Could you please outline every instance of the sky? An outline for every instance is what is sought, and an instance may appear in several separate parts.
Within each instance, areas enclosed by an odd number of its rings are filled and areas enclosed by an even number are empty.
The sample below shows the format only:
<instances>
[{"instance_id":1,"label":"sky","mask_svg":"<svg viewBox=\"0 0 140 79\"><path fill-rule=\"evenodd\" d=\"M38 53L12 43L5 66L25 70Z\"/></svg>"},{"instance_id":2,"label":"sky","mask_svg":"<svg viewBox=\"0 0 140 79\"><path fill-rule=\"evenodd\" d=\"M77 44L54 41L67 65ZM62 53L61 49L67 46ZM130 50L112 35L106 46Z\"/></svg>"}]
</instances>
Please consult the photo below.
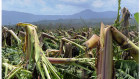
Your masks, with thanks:
<instances>
[{"instance_id":1,"label":"sky","mask_svg":"<svg viewBox=\"0 0 140 79\"><path fill-rule=\"evenodd\" d=\"M90 9L90 10L98 12L109 11L117 11L118 5L118 0L2 0L2 10L15 11L17 11L22 12L35 14L40 15L70 15L76 13L77 13L86 9ZM124 7L128 8L131 13L134 13L139 11L139 0L121 0L121 5L122 9Z\"/></svg>"}]
</instances>

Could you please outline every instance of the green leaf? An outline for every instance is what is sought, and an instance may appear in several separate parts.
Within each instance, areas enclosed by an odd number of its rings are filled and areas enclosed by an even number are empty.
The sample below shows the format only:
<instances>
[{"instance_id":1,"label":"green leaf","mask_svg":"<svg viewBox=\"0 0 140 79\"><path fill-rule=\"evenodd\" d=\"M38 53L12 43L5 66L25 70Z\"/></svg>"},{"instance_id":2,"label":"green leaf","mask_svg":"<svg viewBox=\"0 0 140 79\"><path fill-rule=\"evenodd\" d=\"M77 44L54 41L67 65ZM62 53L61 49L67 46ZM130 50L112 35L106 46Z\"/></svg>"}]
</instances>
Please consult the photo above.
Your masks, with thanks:
<instances>
[{"instance_id":1,"label":"green leaf","mask_svg":"<svg viewBox=\"0 0 140 79\"><path fill-rule=\"evenodd\" d=\"M45 74L47 77L47 79L51 79L50 75L49 74L48 70L45 64L43 62L43 67L45 71L46 74Z\"/></svg>"},{"instance_id":2,"label":"green leaf","mask_svg":"<svg viewBox=\"0 0 140 79\"><path fill-rule=\"evenodd\" d=\"M12 79L10 78L14 77L14 75L22 69L22 65L21 67L18 67L14 69L8 74L6 78L8 79Z\"/></svg>"},{"instance_id":3,"label":"green leaf","mask_svg":"<svg viewBox=\"0 0 140 79\"><path fill-rule=\"evenodd\" d=\"M130 79L128 78L133 79L138 79L138 73L139 75L138 71L139 65L133 60L119 60L115 62L115 67L116 73L115 71L116 74L115 75L117 79L119 78L126 79Z\"/></svg>"},{"instance_id":4,"label":"green leaf","mask_svg":"<svg viewBox=\"0 0 140 79\"><path fill-rule=\"evenodd\" d=\"M134 17L138 24L139 24L139 12L138 12L134 14Z\"/></svg>"}]
</instances>

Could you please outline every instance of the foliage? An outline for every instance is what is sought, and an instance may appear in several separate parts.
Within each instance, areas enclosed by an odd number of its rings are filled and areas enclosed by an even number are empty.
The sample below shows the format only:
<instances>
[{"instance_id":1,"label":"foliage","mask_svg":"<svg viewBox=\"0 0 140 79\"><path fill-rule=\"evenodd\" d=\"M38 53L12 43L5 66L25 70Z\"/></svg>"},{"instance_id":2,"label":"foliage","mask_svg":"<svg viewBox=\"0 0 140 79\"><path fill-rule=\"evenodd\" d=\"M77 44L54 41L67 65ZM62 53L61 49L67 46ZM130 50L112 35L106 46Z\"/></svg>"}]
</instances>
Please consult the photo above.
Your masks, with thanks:
<instances>
[{"instance_id":1,"label":"foliage","mask_svg":"<svg viewBox=\"0 0 140 79\"><path fill-rule=\"evenodd\" d=\"M75 29L74 27L70 28L62 27L64 25L58 25L58 27L52 27L56 29L55 30L51 28L51 26L50 25L47 29L43 24L37 31L37 26L36 26L29 24L24 24L20 23L19 25L25 27L26 31L26 35L25 37L21 37L21 39L25 39L26 40L17 45L16 42L12 42L12 46L6 46L2 48L2 78L5 79L9 78L18 79L38 79L36 78L45 79L75 79L79 79L83 78L88 79L96 79L101 76L99 75L97 70L98 70L96 66L98 57L97 53L105 53L104 61L111 63L112 64L108 64L104 63L104 66L109 67L103 70L107 71L110 70L112 74L105 73L103 74L112 75L118 79L138 79L139 77L138 68L139 64L135 61L131 59L131 55L130 59L124 60L122 57L122 53L127 51L129 49L121 49L121 47L114 41L112 41L112 36L110 30L108 31L105 30L104 27L101 28L102 32L98 26L93 28L92 29L92 35L95 34L100 37L100 40L97 40L97 48L94 48L90 49L83 44L89 39L90 32L85 22L82 22L86 25L81 28L79 28ZM51 53L57 53L51 58L62 58L64 59L65 54L70 54L67 56L69 59L62 61L55 60L55 63L51 62L47 56L49 54L45 51L48 49L52 50L56 48L57 52L48 52ZM137 45L138 41L139 41L138 34L137 26L133 25L131 25L129 29L133 34L133 37L130 37L130 40ZM114 26L115 26L120 30L121 26L120 25L120 18L121 0L118 0L118 11L117 18L115 21ZM39 41L39 39L38 34L42 34L40 33L44 32L55 38L51 39L46 37L41 41ZM138 13L134 15L137 22L138 22ZM84 58L86 58L90 59L94 58L95 59L91 61L87 60L84 60ZM82 58L79 60L71 60L71 58ZM21 30L18 30L14 32L16 33ZM115 41L117 38L120 42L120 39L116 37ZM13 37L12 39L10 40L15 41ZM121 39L121 41L127 41L125 40ZM98 50L98 48L99 47L102 49ZM117 32L113 33L117 35ZM76 37L78 35L81 37ZM102 55L100 55L101 60ZM25 42L24 46L22 43L24 43ZM123 47L124 42L123 44L121 44ZM114 64L114 67L111 65ZM113 45L111 44L109 43L113 43ZM89 54L91 55L93 56L89 56ZM62 47L61 45L62 42ZM113 49L113 54L112 52Z\"/></svg>"},{"instance_id":2,"label":"foliage","mask_svg":"<svg viewBox=\"0 0 140 79\"><path fill-rule=\"evenodd\" d=\"M118 0L118 8L117 19L115 21L114 26L117 26L115 27L120 26L120 21L119 23L120 19L120 15L121 5L120 7L121 3L121 0Z\"/></svg>"},{"instance_id":3,"label":"foliage","mask_svg":"<svg viewBox=\"0 0 140 79\"><path fill-rule=\"evenodd\" d=\"M127 77L134 78L138 78L138 70L137 72L138 64L134 61L129 60L131 61L125 62L128 60L122 60L122 52L126 51L124 50L122 50L119 46L115 46L118 44L113 44L114 53L113 58L116 62L115 63L115 77L120 78L129 78ZM82 65L76 64L72 64L72 63L68 65L57 64L59 65L52 64L57 69L59 73L56 73L60 76L59 77L66 79L64 78L73 79L81 79L79 78L83 77L83 73L86 72L86 75L90 76L87 78L97 78L97 76L96 71L86 64ZM23 53L22 48L23 50L22 45L17 46L19 47L15 46L2 48L2 53L3 59L8 59L8 63L14 66L14 65L18 65L21 62L25 63L24 61L25 53ZM47 49L58 49L60 48L59 44L61 44L58 42L54 43L53 40L49 39L50 38L45 38L43 41L43 42L46 47L44 51ZM84 54L84 53L83 49L81 49L74 44L73 47L73 52L72 56L74 57L78 55L75 54L81 55ZM33 77L30 75L28 76L26 72L23 72L19 70L16 75L15 78L22 76L21 79L23 78L27 79ZM58 39L62 39L62 36L64 35L57 36L59 35L58 32L54 31L53 32L54 36ZM85 42L80 40L82 39L77 39L72 42L75 42L77 44L81 45ZM47 67L48 74L49 73L51 78L55 79L56 77L52 75L51 70L50 71ZM99 30L101 29L96 28L92 30L94 31L92 32L99 34ZM98 50L94 49L92 51L94 55L94 57L96 57L96 53L94 53ZM2 67L3 74L5 74L5 72L6 68L4 66L3 69ZM135 31L137 27L131 27L131 30L134 31ZM38 69L34 69L32 70L36 71L38 75L39 74L39 70ZM74 32L79 33L80 35L81 31L79 31L75 30ZM82 32L86 32L88 30L84 30L88 28L84 28ZM136 39L132 39L136 42L139 41ZM133 67L132 64L133 64L137 65ZM58 56L62 58L64 56ZM6 75L3 75L3 79L4 77ZM121 67L120 64L120 63L122 63ZM124 65L128 65L128 67L126 66ZM128 69L124 69L124 67L126 68ZM84 55L83 56L80 57L84 57ZM5 62L5 61L6 60L2 61ZM45 72L47 71L42 71ZM42 48L44 48L43 46ZM95 62L94 60L93 62ZM128 71L129 69L129 73ZM20 67L19 68L20 70Z\"/></svg>"},{"instance_id":4,"label":"foliage","mask_svg":"<svg viewBox=\"0 0 140 79\"><path fill-rule=\"evenodd\" d=\"M21 49L21 48L16 47L14 48L11 47L7 48L2 48L2 56L6 59L11 60L8 62L14 65L18 64L21 60L21 57L25 55L23 53Z\"/></svg>"},{"instance_id":5,"label":"foliage","mask_svg":"<svg viewBox=\"0 0 140 79\"><path fill-rule=\"evenodd\" d=\"M115 68L116 73L116 77L119 79L138 79L139 77L138 69L139 67L138 68L139 65L135 62L132 60L119 60L115 62L115 66L116 70Z\"/></svg>"},{"instance_id":6,"label":"foliage","mask_svg":"<svg viewBox=\"0 0 140 79\"><path fill-rule=\"evenodd\" d=\"M138 12L134 14L134 17L138 24L139 24L139 12Z\"/></svg>"}]
</instances>

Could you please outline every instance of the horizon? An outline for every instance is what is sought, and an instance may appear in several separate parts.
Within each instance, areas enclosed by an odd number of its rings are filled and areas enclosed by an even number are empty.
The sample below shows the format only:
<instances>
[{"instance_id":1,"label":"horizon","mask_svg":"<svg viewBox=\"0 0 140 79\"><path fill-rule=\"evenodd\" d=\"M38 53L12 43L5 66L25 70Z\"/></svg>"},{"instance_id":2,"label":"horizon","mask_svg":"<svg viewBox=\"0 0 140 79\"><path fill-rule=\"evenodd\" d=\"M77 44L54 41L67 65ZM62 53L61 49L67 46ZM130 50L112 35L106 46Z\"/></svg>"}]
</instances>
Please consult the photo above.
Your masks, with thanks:
<instances>
[{"instance_id":1,"label":"horizon","mask_svg":"<svg viewBox=\"0 0 140 79\"><path fill-rule=\"evenodd\" d=\"M85 10L72 14L68 14L71 15L73 15L81 12L89 10L90 11L95 12L97 11L93 11L89 9L85 9ZM24 13L28 13L26 12L14 11L9 11L11 12L17 12ZM104 12L118 12L116 11L101 11ZM28 14L38 15L40 14L36 14L30 13ZM3 11L7 11L9 10L1 10ZM63 15L65 15L64 13ZM42 15L43 15L43 14L42 13ZM44 13L44 15L45 15L45 14ZM60 13L60 15L61 15L61 14Z\"/></svg>"},{"instance_id":2,"label":"horizon","mask_svg":"<svg viewBox=\"0 0 140 79\"><path fill-rule=\"evenodd\" d=\"M21 12L34 14L35 15L70 15L81 12L82 11L87 10L87 9L92 11L94 12L98 12L113 11L117 12L118 6L118 0L93 0L95 1L89 0L59 0L55 1L55 0L48 1L42 0L34 0L34 2L33 2L30 0L2 0L2 10L11 11ZM126 1L122 0L121 3L121 8L126 7L131 12L129 13L134 13L139 12L139 2L136 0L128 0Z\"/></svg>"}]
</instances>

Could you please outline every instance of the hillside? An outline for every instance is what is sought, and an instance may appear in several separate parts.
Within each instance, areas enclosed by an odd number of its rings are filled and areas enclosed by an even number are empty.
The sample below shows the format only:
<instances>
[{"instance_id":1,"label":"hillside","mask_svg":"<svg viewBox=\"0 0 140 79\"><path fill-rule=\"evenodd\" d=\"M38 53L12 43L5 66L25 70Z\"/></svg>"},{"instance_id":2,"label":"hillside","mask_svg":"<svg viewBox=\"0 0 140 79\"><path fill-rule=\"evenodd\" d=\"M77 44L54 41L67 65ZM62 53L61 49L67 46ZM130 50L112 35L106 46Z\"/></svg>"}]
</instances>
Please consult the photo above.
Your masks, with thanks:
<instances>
[{"instance_id":1,"label":"hillside","mask_svg":"<svg viewBox=\"0 0 140 79\"><path fill-rule=\"evenodd\" d=\"M11 11L2 10L2 25L17 24L15 23L22 22L35 22L45 20L51 20L51 21L55 20L59 20L64 19L64 20L68 19L67 20L77 19L81 20L80 19L90 20L88 19L96 19L98 21L97 19L101 19L99 21L102 19L103 19L107 18L106 19L110 18L108 19L112 18L116 18L116 16L117 12L110 11L100 12L95 12L91 10L87 9L87 10L82 11L78 13L70 15L36 15L28 13L21 12Z\"/></svg>"}]
</instances>

